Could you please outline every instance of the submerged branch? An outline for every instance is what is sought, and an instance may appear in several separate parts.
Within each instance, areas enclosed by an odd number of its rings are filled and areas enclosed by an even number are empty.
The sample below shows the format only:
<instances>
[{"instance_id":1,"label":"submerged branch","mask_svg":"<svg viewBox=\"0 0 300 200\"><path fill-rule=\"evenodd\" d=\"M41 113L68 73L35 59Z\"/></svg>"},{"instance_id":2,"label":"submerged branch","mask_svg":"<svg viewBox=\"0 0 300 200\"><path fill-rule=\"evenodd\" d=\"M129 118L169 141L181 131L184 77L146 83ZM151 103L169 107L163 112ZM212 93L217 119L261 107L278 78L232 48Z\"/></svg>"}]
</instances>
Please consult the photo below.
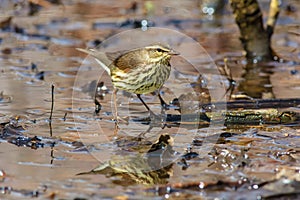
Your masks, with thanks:
<instances>
[{"instance_id":1,"label":"submerged branch","mask_svg":"<svg viewBox=\"0 0 300 200\"><path fill-rule=\"evenodd\" d=\"M239 125L247 126L269 124L277 124L296 123L300 124L300 113L298 113L287 111L282 111L282 112L277 109L271 108L267 109L250 109L230 111L210 112L206 112L200 113L200 117L196 114L191 114L175 115L167 114L167 123L177 123L189 125L199 124L200 127L205 127L211 122L223 124L227 126Z\"/></svg>"},{"instance_id":2,"label":"submerged branch","mask_svg":"<svg viewBox=\"0 0 300 200\"><path fill-rule=\"evenodd\" d=\"M260 100L248 100L229 102L218 102L211 104L206 104L202 106L202 110L197 113L183 114L167 114L166 119L166 126L169 127L183 125L189 127L206 127L213 123L216 124L228 126L241 126L245 127L249 126L258 125L292 124L296 126L300 126L300 113L291 111L283 108L299 107L300 103L300 99L274 99L264 100L258 99ZM150 118L134 119L133 121L151 125L151 127L159 126L162 124L158 123L152 122ZM218 107L226 108L223 110L217 110Z\"/></svg>"},{"instance_id":3,"label":"submerged branch","mask_svg":"<svg viewBox=\"0 0 300 200\"><path fill-rule=\"evenodd\" d=\"M197 114L167 115L167 122L172 123L190 124L197 123L201 126L204 126L213 121L223 123L226 125L252 125L273 124L296 123L300 123L300 113L292 112L288 110L278 110L286 108L295 107L300 106L300 99L285 99L251 100L247 100L228 102L217 102L213 104L208 104L201 106L205 110L199 114ZM215 110L216 107L227 107L228 110Z\"/></svg>"}]
</instances>

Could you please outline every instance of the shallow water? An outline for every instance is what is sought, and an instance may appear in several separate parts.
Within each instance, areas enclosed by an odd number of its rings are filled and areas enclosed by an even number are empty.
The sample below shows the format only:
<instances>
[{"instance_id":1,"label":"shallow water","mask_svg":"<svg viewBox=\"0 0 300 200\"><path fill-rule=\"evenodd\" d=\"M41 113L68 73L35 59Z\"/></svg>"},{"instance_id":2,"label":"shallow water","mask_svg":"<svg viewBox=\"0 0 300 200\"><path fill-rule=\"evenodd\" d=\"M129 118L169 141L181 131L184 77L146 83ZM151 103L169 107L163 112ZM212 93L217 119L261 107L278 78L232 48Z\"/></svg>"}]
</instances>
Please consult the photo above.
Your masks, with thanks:
<instances>
[{"instance_id":1,"label":"shallow water","mask_svg":"<svg viewBox=\"0 0 300 200\"><path fill-rule=\"evenodd\" d=\"M202 14L200 10L201 3L190 1L164 1L161 8L160 2L146 3L138 0L136 10L133 2L89 1L63 1L63 5L53 5L42 7L34 16L28 16L29 6L21 4L12 5L9 0L1 5L0 21L6 20L9 16L13 17L10 25L0 30L0 93L0 130L9 133L7 137L2 134L0 142L0 199L46 198L61 199L97 199L130 198L134 199L193 198L255 199L259 196L265 197L279 193L292 192L299 196L299 164L300 140L299 121L287 124L263 124L252 126L241 126L225 127L224 123L200 124L190 123L181 119L180 123L170 123L170 127L161 128L161 123L150 124L137 122L149 115L136 96L119 91L118 96L119 112L121 117L127 117L130 124L121 123L118 135L114 135L114 125L112 113L112 89L109 77L91 57L86 57L74 48L96 47L101 41L104 49L126 49L126 40L106 40L117 34L140 26L140 20L148 18L148 24L185 34L201 44L203 52L192 51L197 48L188 40L172 37L164 32L155 38L144 38L143 42L149 43L153 40L168 42L181 51L182 55L171 60L172 74L162 90L163 96L167 103L178 97L182 100L181 106L185 108L182 112L193 113L198 107L199 97L203 103L225 100L224 94L229 84L225 76L221 76L212 61L218 66L223 66L226 57L234 79L238 85L233 92L234 96L241 93L257 98L271 97L280 98L300 98L299 1L285 1L272 41L273 48L285 62L273 62L261 64L263 69L251 70L243 56L242 46L239 40L239 32L227 5L222 15L209 16ZM178 154L174 159L172 169L165 169L171 175L146 184L140 184L122 173L117 176L102 174L76 175L79 173L88 172L100 164L110 160L117 162L120 156L125 159L116 168L126 165L134 167L134 163L126 162L126 158L134 158L139 162L136 156L138 151L144 154L162 133L168 133L175 139L173 148ZM94 94L95 86L92 81L103 81L108 90L102 92L106 95L101 99L102 109L99 115L95 115ZM158 98L150 94L143 97L154 112L159 114L160 106ZM50 127L49 123L52 84L54 87L54 108ZM182 162L182 156L190 151L199 155L190 159L186 158L187 166ZM299 106L281 109L300 114ZM284 184L280 174L285 175L290 182L295 181L294 185ZM148 131L142 141L136 141L136 136ZM262 1L263 11L267 14L267 1ZM178 115L178 111L171 109L166 113ZM200 189L201 182L210 186ZM199 96L193 96L192 91L197 91ZM209 90L209 99L203 96ZM199 77L199 70L204 77Z\"/></svg>"}]
</instances>

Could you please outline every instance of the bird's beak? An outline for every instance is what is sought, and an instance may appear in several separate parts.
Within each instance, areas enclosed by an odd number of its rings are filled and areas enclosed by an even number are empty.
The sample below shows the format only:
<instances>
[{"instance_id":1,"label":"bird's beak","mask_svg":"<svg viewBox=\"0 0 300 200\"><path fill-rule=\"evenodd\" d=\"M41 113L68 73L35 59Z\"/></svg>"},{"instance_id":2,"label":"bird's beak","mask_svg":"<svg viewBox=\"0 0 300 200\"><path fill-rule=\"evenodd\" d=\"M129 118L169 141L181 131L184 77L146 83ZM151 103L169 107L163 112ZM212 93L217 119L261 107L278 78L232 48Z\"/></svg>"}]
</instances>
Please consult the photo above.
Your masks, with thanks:
<instances>
[{"instance_id":1,"label":"bird's beak","mask_svg":"<svg viewBox=\"0 0 300 200\"><path fill-rule=\"evenodd\" d=\"M176 51L172 50L171 50L167 53L170 55L180 55L180 53Z\"/></svg>"}]
</instances>

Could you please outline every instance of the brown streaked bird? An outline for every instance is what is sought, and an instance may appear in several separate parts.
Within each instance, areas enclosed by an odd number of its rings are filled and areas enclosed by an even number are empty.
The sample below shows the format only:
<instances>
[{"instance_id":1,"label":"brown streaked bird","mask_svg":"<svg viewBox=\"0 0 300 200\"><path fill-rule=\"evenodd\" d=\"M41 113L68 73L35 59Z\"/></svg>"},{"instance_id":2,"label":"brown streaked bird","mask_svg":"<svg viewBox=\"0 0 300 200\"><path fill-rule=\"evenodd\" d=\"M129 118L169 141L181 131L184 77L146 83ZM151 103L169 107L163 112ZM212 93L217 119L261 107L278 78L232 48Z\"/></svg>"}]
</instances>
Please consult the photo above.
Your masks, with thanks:
<instances>
[{"instance_id":1,"label":"brown streaked bird","mask_svg":"<svg viewBox=\"0 0 300 200\"><path fill-rule=\"evenodd\" d=\"M122 52L112 53L103 53L93 49L86 50L78 48L78 50L93 56L103 69L105 69L111 77L112 82L114 86L114 102L117 119L117 115L116 94L118 89L124 90L136 94L139 99L151 114L154 114L143 100L140 95L150 93L160 89L169 77L171 69L170 60L172 55L178 55L180 54L165 46L157 44ZM157 94L163 107L166 105L159 93ZM115 123L118 124L118 118Z\"/></svg>"}]
</instances>

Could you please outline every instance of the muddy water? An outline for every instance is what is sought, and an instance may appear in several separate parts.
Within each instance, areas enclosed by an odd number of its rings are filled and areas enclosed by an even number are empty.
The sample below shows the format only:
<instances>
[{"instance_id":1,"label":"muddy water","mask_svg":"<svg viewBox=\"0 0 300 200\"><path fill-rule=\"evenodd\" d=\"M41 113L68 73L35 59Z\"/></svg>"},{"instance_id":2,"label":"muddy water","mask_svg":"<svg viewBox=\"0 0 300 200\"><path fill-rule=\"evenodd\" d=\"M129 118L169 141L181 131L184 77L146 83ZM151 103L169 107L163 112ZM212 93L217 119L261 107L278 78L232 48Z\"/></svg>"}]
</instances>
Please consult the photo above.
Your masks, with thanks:
<instances>
[{"instance_id":1,"label":"muddy water","mask_svg":"<svg viewBox=\"0 0 300 200\"><path fill-rule=\"evenodd\" d=\"M284 61L280 63L276 62L265 63L254 69L244 60L238 31L227 5L221 15L207 16L201 12L201 3L188 1L178 2L165 1L162 8L159 2L113 2L109 1L93 2L64 1L62 5L44 5L32 16L28 15L30 9L26 3L13 5L9 0L1 5L1 22L12 16L12 22L0 30L0 92L0 114L1 132L7 131L11 135L0 140L0 194L1 199L47 198L62 199L84 198L88 199L113 198L154 198L161 199L170 196L174 198L222 198L229 199L238 198L253 199L259 196L265 196L286 193L280 174L284 174L288 180L296 182L293 186L287 185L291 193L299 190L299 121L285 125L265 125L246 127L226 127L222 124L215 126L200 126L193 124L174 124L162 130L160 122L152 125L135 121L147 117L145 109L134 95L118 92L118 100L120 116L128 118L130 124L121 123L118 135L114 135L114 123L112 119L112 89L110 80L107 74L100 70L95 61L79 52L75 48L95 47L99 43L120 32L139 27L142 19L148 19L149 25L175 30L187 35L200 43L210 56L204 53L194 59L205 75L204 81L219 80L221 86L209 85L210 94L217 93L222 97L229 84L225 76L220 76L212 66L211 61L215 61L217 66L224 66L223 58L228 58L228 64L238 85L233 92L234 96L241 93L257 98L300 98L299 15L300 5L298 1L288 1L284 3L273 39L273 48ZM138 151L146 152L162 133L169 133L174 139L173 149L179 153L171 169L165 169L171 177L162 177L143 184L135 181L141 177L132 178L120 173L117 177L107 173L76 175L91 170L100 164L110 160L117 162L121 158L134 157ZM172 59L173 71L163 90L163 96L167 102L179 97L193 100L187 102L187 113L195 108L189 105L199 101L199 97L190 96L185 91L196 90L199 85L199 72L182 57ZM92 81L103 81L108 89L100 100L102 107L99 115L95 115ZM156 113L160 112L159 99L152 95L145 95L144 99ZM53 116L50 127L51 89L54 84L54 105ZM191 159L186 158L187 165L181 159L189 150L199 155ZM133 138L149 130L142 142ZM211 186L206 189L199 189L200 181ZM183 52L192 47L187 43L181 46ZM267 14L267 1L262 1L263 11ZM299 113L299 106L285 109ZM169 41L169 35L160 36L161 41ZM167 114L178 114L178 110L170 109ZM224 134L219 140L214 140L213 135ZM125 165L134 167L133 163L121 162L120 166ZM39 138L30 142L19 141L36 137ZM167 183L173 186L172 191L164 186ZM158 192L155 188L157 182L161 188ZM259 184L259 188L255 190L255 184ZM182 41L171 41L175 44ZM179 187L180 183L187 186Z\"/></svg>"}]
</instances>

